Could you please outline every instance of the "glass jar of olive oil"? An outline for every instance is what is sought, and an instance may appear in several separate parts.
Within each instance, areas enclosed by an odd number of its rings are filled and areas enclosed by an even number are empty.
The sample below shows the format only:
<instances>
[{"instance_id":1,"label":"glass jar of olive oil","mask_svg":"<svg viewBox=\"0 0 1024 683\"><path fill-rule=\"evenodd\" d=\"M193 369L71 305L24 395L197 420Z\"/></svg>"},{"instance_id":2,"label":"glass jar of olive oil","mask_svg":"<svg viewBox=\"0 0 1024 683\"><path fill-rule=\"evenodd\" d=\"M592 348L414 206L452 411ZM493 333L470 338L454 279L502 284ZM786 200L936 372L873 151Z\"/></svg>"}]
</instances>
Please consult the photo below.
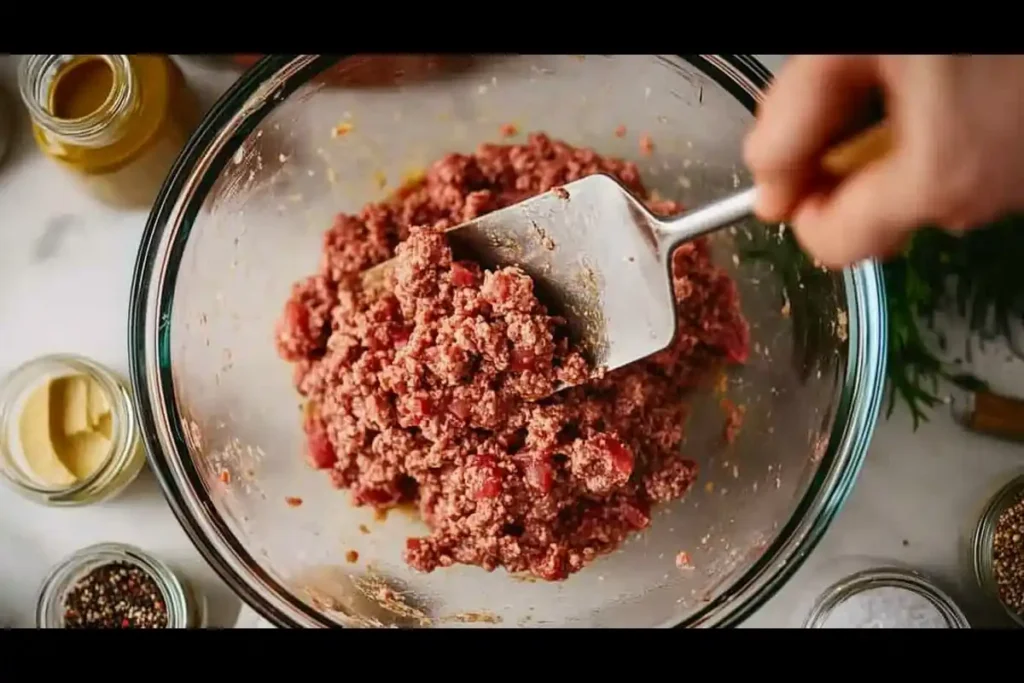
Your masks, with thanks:
<instances>
[{"instance_id":1,"label":"glass jar of olive oil","mask_svg":"<svg viewBox=\"0 0 1024 683\"><path fill-rule=\"evenodd\" d=\"M199 120L199 106L177 65L167 55L29 55L22 59L19 69L19 89L32 119L34 138L43 152L80 177L101 201L123 208L149 208L175 159Z\"/></svg>"}]
</instances>

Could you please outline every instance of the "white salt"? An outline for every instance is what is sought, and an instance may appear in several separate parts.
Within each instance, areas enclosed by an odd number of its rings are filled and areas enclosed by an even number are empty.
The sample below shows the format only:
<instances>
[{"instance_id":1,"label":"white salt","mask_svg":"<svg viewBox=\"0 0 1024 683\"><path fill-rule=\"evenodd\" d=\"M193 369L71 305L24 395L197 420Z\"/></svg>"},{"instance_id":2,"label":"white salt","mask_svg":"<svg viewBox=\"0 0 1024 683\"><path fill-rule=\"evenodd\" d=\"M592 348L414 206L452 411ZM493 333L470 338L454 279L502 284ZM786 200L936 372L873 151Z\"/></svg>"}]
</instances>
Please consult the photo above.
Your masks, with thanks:
<instances>
[{"instance_id":1,"label":"white salt","mask_svg":"<svg viewBox=\"0 0 1024 683\"><path fill-rule=\"evenodd\" d=\"M827 615L820 628L950 628L949 624L940 609L926 597L910 590L889 586L885 586L862 591L851 596L837 606Z\"/></svg>"}]
</instances>

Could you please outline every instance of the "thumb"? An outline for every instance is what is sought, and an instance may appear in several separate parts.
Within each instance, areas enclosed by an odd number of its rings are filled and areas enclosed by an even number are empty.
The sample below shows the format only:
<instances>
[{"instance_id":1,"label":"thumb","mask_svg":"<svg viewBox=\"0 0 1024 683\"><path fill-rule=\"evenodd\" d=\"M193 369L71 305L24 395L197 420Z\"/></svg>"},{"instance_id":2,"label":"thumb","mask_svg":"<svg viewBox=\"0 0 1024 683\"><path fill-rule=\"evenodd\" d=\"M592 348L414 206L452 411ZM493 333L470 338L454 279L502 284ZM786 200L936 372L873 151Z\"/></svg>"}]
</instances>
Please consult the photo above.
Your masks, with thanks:
<instances>
[{"instance_id":1,"label":"thumb","mask_svg":"<svg viewBox=\"0 0 1024 683\"><path fill-rule=\"evenodd\" d=\"M887 256L899 248L914 230L923 225L928 219L926 205L920 200L927 195L913 183L914 174L909 172L904 157L893 155L873 163L846 179L830 191L814 193L801 202L794 212L792 222L795 235L809 254L825 265L834 268L843 267L865 258Z\"/></svg>"}]
</instances>

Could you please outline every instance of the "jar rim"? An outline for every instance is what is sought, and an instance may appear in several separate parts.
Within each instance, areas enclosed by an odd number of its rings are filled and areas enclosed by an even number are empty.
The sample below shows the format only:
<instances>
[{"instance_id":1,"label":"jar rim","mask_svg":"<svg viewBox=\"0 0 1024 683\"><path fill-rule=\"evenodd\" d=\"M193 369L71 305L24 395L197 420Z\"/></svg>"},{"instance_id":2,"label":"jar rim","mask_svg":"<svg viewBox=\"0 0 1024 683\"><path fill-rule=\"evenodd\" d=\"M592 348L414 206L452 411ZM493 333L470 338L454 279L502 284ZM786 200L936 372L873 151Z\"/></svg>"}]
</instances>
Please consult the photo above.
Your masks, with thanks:
<instances>
[{"instance_id":1,"label":"jar rim","mask_svg":"<svg viewBox=\"0 0 1024 683\"><path fill-rule=\"evenodd\" d=\"M36 498L71 497L86 491L109 472L112 467L121 467L139 442L139 433L136 423L133 404L111 370L93 360L77 354L58 353L40 356L24 362L0 378L0 477L20 492ZM9 441L10 421L17 418L15 403L55 366L60 366L89 376L98 381L110 400L113 420L110 449L100 466L91 474L65 487L52 487L43 485L24 475L16 465L7 463L12 457Z\"/></svg>"},{"instance_id":2,"label":"jar rim","mask_svg":"<svg viewBox=\"0 0 1024 683\"><path fill-rule=\"evenodd\" d=\"M835 582L825 589L815 601L804 622L804 628L820 628L836 608L850 599L867 591L880 588L894 588L910 592L926 599L938 610L949 628L961 629L970 627L968 620L954 600L923 574L917 571L894 566L885 566L855 572Z\"/></svg>"},{"instance_id":3,"label":"jar rim","mask_svg":"<svg viewBox=\"0 0 1024 683\"><path fill-rule=\"evenodd\" d=\"M185 628L189 625L190 611L190 602L187 588L172 569L162 561L138 547L129 544L114 542L105 542L79 549L51 568L41 585L37 597L36 628L63 628L63 623L61 615L63 599L68 590L91 569L115 562L124 562L139 568L155 581L164 598L167 611L167 628Z\"/></svg>"},{"instance_id":4,"label":"jar rim","mask_svg":"<svg viewBox=\"0 0 1024 683\"><path fill-rule=\"evenodd\" d=\"M20 61L18 67L18 80L20 95L34 122L58 139L71 144L85 144L94 143L103 138L133 105L137 97L138 88L134 71L128 55L25 55ZM47 104L50 93L51 82L59 65L83 56L95 57L104 61L113 73L113 84L103 103L93 112L81 118L66 119L55 116Z\"/></svg>"}]
</instances>

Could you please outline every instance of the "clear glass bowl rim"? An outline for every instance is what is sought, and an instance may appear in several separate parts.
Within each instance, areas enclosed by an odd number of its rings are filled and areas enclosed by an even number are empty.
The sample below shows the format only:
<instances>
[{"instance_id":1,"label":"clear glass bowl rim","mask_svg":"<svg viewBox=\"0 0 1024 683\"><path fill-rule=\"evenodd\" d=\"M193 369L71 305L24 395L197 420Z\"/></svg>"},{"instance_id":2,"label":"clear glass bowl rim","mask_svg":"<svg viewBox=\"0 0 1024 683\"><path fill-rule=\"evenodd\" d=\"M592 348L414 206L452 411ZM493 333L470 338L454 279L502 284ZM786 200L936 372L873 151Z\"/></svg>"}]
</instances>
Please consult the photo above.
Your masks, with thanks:
<instances>
[{"instance_id":1,"label":"clear glass bowl rim","mask_svg":"<svg viewBox=\"0 0 1024 683\"><path fill-rule=\"evenodd\" d=\"M285 628L307 625L334 627L338 625L299 599L261 568L222 520L196 511L214 509L202 480L190 458L181 415L175 401L170 356L170 314L177 274L192 225L221 170L275 106L347 55L267 55L244 73L210 109L171 169L152 208L139 247L132 281L128 331L131 382L150 464L177 519L200 553L237 595L273 625ZM789 520L781 526L775 539L731 587L673 627L732 627L740 624L778 591L812 551L847 498L860 471L878 417L884 393L887 328L885 288L880 264L870 259L843 271L848 311L848 349L845 376L827 448L808 487ZM772 73L751 55L676 55L699 69L753 112L772 78Z\"/></svg>"}]
</instances>

